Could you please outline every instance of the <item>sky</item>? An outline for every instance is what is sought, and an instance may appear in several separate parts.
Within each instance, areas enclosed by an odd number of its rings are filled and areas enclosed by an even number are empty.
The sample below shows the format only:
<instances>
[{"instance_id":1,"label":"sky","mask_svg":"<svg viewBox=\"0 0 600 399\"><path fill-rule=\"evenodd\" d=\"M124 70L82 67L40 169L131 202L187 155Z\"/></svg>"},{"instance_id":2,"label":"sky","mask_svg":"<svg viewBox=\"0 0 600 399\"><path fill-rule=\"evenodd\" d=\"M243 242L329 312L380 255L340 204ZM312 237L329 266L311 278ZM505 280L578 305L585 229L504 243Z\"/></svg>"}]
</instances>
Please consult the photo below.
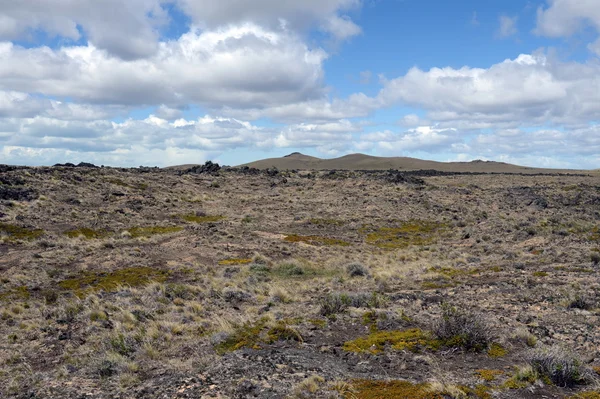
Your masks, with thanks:
<instances>
[{"instance_id":1,"label":"sky","mask_svg":"<svg viewBox=\"0 0 600 399\"><path fill-rule=\"evenodd\" d=\"M81 161L113 166L164 166L215 161L228 166L298 152L327 159L357 152L379 156L405 156L442 161L494 160L530 166L585 169L600 168L600 0L471 0L459 1L433 0L0 0L0 164L41 165Z\"/></svg>"}]
</instances>

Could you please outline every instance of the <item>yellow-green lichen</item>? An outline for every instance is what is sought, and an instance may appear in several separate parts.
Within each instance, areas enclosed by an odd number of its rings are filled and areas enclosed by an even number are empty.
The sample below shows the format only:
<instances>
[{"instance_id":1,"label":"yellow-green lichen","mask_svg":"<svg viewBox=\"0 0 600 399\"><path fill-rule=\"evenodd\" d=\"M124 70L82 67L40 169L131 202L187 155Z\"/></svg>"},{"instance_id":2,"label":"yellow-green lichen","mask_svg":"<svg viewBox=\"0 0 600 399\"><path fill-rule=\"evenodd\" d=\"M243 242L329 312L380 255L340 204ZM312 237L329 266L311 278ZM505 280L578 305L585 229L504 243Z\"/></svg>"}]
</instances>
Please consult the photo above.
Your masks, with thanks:
<instances>
[{"instance_id":1,"label":"yellow-green lichen","mask_svg":"<svg viewBox=\"0 0 600 399\"><path fill-rule=\"evenodd\" d=\"M283 239L286 241L295 243L297 242L301 242L317 246L349 246L350 244L345 241L333 238L318 236L310 235L312 236L305 236L293 234L292 235L288 235Z\"/></svg>"},{"instance_id":2,"label":"yellow-green lichen","mask_svg":"<svg viewBox=\"0 0 600 399\"><path fill-rule=\"evenodd\" d=\"M494 358L498 358L506 356L508 352L503 346L498 343L492 343L489 348L487 353L490 357Z\"/></svg>"},{"instance_id":3,"label":"yellow-green lichen","mask_svg":"<svg viewBox=\"0 0 600 399\"><path fill-rule=\"evenodd\" d=\"M225 259L218 262L219 265L241 265L250 264L252 261L252 259L238 258L234 258L232 259Z\"/></svg>"},{"instance_id":4,"label":"yellow-green lichen","mask_svg":"<svg viewBox=\"0 0 600 399\"><path fill-rule=\"evenodd\" d=\"M402 223L397 227L385 227L375 228L371 226L363 226L359 231L366 236L365 243L384 249L394 249L403 248L414 245L418 246L427 245L434 243L439 233L447 227L443 224L434 222L416 220Z\"/></svg>"},{"instance_id":5,"label":"yellow-green lichen","mask_svg":"<svg viewBox=\"0 0 600 399\"><path fill-rule=\"evenodd\" d=\"M222 354L238 350L244 348L260 349L261 344L269 344L281 340L290 340L302 342L302 338L298 331L289 325L284 321L280 321L268 328L269 319L265 317L260 319L254 323L247 322L236 327L234 331L230 334L220 343L215 346L215 350L218 354Z\"/></svg>"},{"instance_id":6,"label":"yellow-green lichen","mask_svg":"<svg viewBox=\"0 0 600 399\"><path fill-rule=\"evenodd\" d=\"M354 340L345 342L343 346L344 350L352 352L366 352L376 354L382 352L386 345L388 345L397 350L407 350L416 352L422 349L426 349L435 350L439 349L442 345L441 341L434 339L430 333L417 329L408 329L410 330L380 331L373 332L367 336L358 338Z\"/></svg>"},{"instance_id":7,"label":"yellow-green lichen","mask_svg":"<svg viewBox=\"0 0 600 399\"><path fill-rule=\"evenodd\" d=\"M82 272L79 276L59 282L59 285L62 289L74 292L78 297L83 297L90 293L101 290L108 291L113 291L122 286L132 286L130 287L145 285L153 281L164 282L168 276L168 272L148 267L131 267L123 269L117 270L110 272Z\"/></svg>"},{"instance_id":8,"label":"yellow-green lichen","mask_svg":"<svg viewBox=\"0 0 600 399\"><path fill-rule=\"evenodd\" d=\"M600 399L600 391L587 391L585 392L581 392L574 395L568 397L567 399Z\"/></svg>"},{"instance_id":9,"label":"yellow-green lichen","mask_svg":"<svg viewBox=\"0 0 600 399\"><path fill-rule=\"evenodd\" d=\"M309 319L308 322L316 327L321 328L325 328L327 325L327 320L323 319Z\"/></svg>"},{"instance_id":10,"label":"yellow-green lichen","mask_svg":"<svg viewBox=\"0 0 600 399\"><path fill-rule=\"evenodd\" d=\"M532 275L536 277L544 277L548 276L548 273L543 271L535 271L537 272L533 272Z\"/></svg>"},{"instance_id":11,"label":"yellow-green lichen","mask_svg":"<svg viewBox=\"0 0 600 399\"><path fill-rule=\"evenodd\" d=\"M391 381L367 380L354 380L351 384L353 390L344 395L346 399L437 399L444 399L443 393L433 392L428 384L416 384L406 381L395 380Z\"/></svg>"},{"instance_id":12,"label":"yellow-green lichen","mask_svg":"<svg viewBox=\"0 0 600 399\"><path fill-rule=\"evenodd\" d=\"M28 288L25 286L21 286L11 289L7 290L3 292L0 292L0 300L25 300L29 299L31 295Z\"/></svg>"},{"instance_id":13,"label":"yellow-green lichen","mask_svg":"<svg viewBox=\"0 0 600 399\"><path fill-rule=\"evenodd\" d=\"M500 370L488 369L481 369L476 371L476 374L483 380L487 382L490 382L495 380L500 376L504 375L504 371Z\"/></svg>"},{"instance_id":14,"label":"yellow-green lichen","mask_svg":"<svg viewBox=\"0 0 600 399\"><path fill-rule=\"evenodd\" d=\"M40 229L30 229L14 225L4 223L0 223L0 235L6 235L9 241L23 240L27 240L29 241L34 240L40 237L44 234L44 231Z\"/></svg>"},{"instance_id":15,"label":"yellow-green lichen","mask_svg":"<svg viewBox=\"0 0 600 399\"><path fill-rule=\"evenodd\" d=\"M450 280L444 277L440 277L442 278L430 279L423 281L421 285L423 289L442 289L455 287L459 284L457 282Z\"/></svg>"},{"instance_id":16,"label":"yellow-green lichen","mask_svg":"<svg viewBox=\"0 0 600 399\"><path fill-rule=\"evenodd\" d=\"M530 366L524 366L526 367L516 368L515 373L506 381L502 385L503 388L510 389L520 389L525 388L531 385L537 381L539 377L538 373Z\"/></svg>"}]
</instances>

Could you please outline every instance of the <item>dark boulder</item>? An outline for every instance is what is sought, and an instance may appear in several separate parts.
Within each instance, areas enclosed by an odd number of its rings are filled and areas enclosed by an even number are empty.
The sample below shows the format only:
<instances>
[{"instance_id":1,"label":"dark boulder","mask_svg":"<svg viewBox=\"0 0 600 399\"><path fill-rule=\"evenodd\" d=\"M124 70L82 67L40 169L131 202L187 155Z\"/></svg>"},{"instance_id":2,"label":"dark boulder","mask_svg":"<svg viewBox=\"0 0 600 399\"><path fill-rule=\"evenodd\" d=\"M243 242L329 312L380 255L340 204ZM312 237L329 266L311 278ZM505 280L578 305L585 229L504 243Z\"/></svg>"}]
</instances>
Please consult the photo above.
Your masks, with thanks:
<instances>
[{"instance_id":1,"label":"dark boulder","mask_svg":"<svg viewBox=\"0 0 600 399\"><path fill-rule=\"evenodd\" d=\"M183 173L186 174L215 174L219 172L221 168L219 164L218 163L214 163L210 161L208 161L203 165L198 165L188 169Z\"/></svg>"}]
</instances>

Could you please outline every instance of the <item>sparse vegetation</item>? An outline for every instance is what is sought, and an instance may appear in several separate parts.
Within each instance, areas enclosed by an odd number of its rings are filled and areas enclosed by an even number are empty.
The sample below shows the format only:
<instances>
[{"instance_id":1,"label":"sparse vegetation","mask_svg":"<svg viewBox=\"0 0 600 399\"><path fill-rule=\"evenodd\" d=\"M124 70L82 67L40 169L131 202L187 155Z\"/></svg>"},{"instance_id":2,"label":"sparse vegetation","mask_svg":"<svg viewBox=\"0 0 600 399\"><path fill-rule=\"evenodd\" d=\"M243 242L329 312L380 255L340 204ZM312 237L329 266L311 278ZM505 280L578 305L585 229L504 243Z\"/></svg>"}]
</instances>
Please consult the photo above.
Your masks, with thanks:
<instances>
[{"instance_id":1,"label":"sparse vegetation","mask_svg":"<svg viewBox=\"0 0 600 399\"><path fill-rule=\"evenodd\" d=\"M401 223L399 227L386 227L374 228L369 226L365 226L360 230L365 236L365 243L384 249L393 249L404 248L412 245L417 246L421 246L430 244L434 242L438 234L447 227L443 224L426 221L415 220L407 222Z\"/></svg>"},{"instance_id":2,"label":"sparse vegetation","mask_svg":"<svg viewBox=\"0 0 600 399\"><path fill-rule=\"evenodd\" d=\"M156 235L166 234L170 234L178 232L183 230L183 227L177 226L153 226L149 227L133 227L126 230L132 238L146 237L150 237Z\"/></svg>"},{"instance_id":3,"label":"sparse vegetation","mask_svg":"<svg viewBox=\"0 0 600 399\"><path fill-rule=\"evenodd\" d=\"M491 330L481 315L478 315L446 304L442 308L442 315L434 325L433 329L436 336L444 342L448 346L456 346L473 351L480 352L488 348L491 341ZM502 351L500 348L496 347L493 352L495 355Z\"/></svg>"},{"instance_id":4,"label":"sparse vegetation","mask_svg":"<svg viewBox=\"0 0 600 399\"><path fill-rule=\"evenodd\" d=\"M320 314L324 316L329 316L345 312L349 307L364 308L378 308L383 306L385 299L376 293L331 293L321 300L320 307Z\"/></svg>"},{"instance_id":5,"label":"sparse vegetation","mask_svg":"<svg viewBox=\"0 0 600 399\"><path fill-rule=\"evenodd\" d=\"M8 241L12 241L23 240L29 241L34 240L39 238L44 235L44 230L40 229L32 229L4 223L0 223L0 237L5 236L7 237Z\"/></svg>"},{"instance_id":6,"label":"sparse vegetation","mask_svg":"<svg viewBox=\"0 0 600 399\"><path fill-rule=\"evenodd\" d=\"M356 380L352 382L354 392L346 395L345 399L393 399L400 398L423 399L444 399L443 393L432 392L430 386L424 383L420 384L416 384L406 381L396 381Z\"/></svg>"},{"instance_id":7,"label":"sparse vegetation","mask_svg":"<svg viewBox=\"0 0 600 399\"><path fill-rule=\"evenodd\" d=\"M22 187L36 189L36 199L0 200L0 334L5 338L0 353L0 392L8 397L140 396L155 397L419 398L514 398L539 396L597 398L598 295L600 291L597 228L597 181L587 176L426 175L411 180L400 172L318 171L220 169L217 175L202 168L196 170L41 167L0 173L0 183L19 180ZM546 349L556 344L565 349Z\"/></svg>"},{"instance_id":8,"label":"sparse vegetation","mask_svg":"<svg viewBox=\"0 0 600 399\"><path fill-rule=\"evenodd\" d=\"M418 329L411 329L400 331L377 331L372 333L366 337L358 338L355 340L344 342L343 350L354 352L369 352L375 354L382 352L385 346L389 346L393 349L398 350L406 350L414 352L422 350L437 350L442 346L442 342L434 338L432 334Z\"/></svg>"},{"instance_id":9,"label":"sparse vegetation","mask_svg":"<svg viewBox=\"0 0 600 399\"><path fill-rule=\"evenodd\" d=\"M557 347L553 347L536 350L530 355L529 362L532 368L539 376L547 378L554 384L560 387L572 387L579 385L591 383L595 379L593 371L583 364L583 362L576 356L563 348Z\"/></svg>"},{"instance_id":10,"label":"sparse vegetation","mask_svg":"<svg viewBox=\"0 0 600 399\"><path fill-rule=\"evenodd\" d=\"M300 242L312 245L319 246L348 246L351 244L345 241L333 238L310 235L312 236L305 236L293 234L285 237L285 241L296 243Z\"/></svg>"},{"instance_id":11,"label":"sparse vegetation","mask_svg":"<svg viewBox=\"0 0 600 399\"><path fill-rule=\"evenodd\" d=\"M132 287L144 285L154 281L165 281L168 274L164 271L147 267L131 267L109 272L84 272L75 277L61 281L59 285L62 289L74 292L77 296L84 296L92 292L100 290L109 291L113 291L122 286L128 286Z\"/></svg>"}]
</instances>

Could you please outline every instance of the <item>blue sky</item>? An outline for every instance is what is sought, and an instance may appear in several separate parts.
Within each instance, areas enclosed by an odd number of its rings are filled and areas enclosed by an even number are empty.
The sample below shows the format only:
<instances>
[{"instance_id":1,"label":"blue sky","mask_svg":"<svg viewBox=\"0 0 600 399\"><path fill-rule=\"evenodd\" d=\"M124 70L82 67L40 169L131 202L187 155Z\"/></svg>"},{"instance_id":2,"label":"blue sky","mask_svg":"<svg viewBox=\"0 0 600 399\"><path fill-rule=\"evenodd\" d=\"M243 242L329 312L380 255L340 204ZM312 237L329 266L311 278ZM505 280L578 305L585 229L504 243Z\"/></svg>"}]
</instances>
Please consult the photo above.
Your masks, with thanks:
<instances>
[{"instance_id":1,"label":"blue sky","mask_svg":"<svg viewBox=\"0 0 600 399\"><path fill-rule=\"evenodd\" d=\"M307 0L300 2L273 0L119 0L66 2L57 0L0 1L0 144L0 163L40 165L71 161L123 166L199 163L209 159L232 165L297 151L320 157L335 157L356 152L382 156L410 156L444 161L495 160L542 167L600 168L600 7L597 0L484 1L398 0Z\"/></svg>"}]
</instances>

